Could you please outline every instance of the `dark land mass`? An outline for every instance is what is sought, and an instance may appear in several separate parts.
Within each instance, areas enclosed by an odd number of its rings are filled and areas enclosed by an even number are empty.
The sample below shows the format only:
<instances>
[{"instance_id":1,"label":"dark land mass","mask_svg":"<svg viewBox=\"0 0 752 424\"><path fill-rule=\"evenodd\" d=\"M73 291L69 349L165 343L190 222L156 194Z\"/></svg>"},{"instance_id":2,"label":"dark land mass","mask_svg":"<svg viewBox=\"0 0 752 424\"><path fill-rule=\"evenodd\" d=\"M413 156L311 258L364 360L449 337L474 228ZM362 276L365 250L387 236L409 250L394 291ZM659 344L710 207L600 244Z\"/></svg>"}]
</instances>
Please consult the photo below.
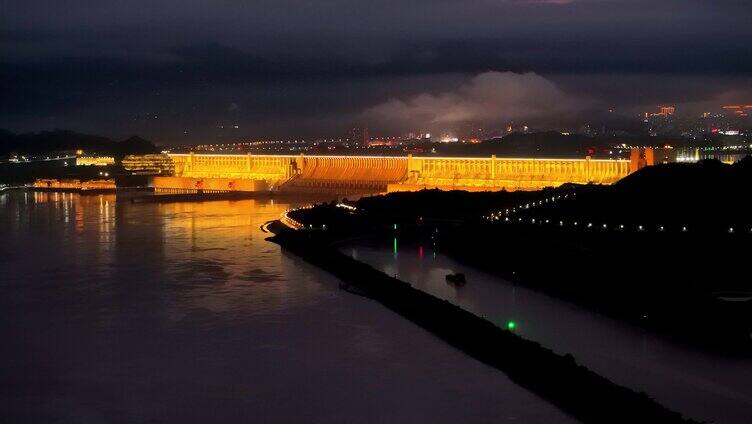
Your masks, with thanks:
<instances>
[{"instance_id":1,"label":"dark land mass","mask_svg":"<svg viewBox=\"0 0 752 424\"><path fill-rule=\"evenodd\" d=\"M375 300L473 357L504 372L515 382L553 403L572 416L586 423L630 423L643 422L668 423L693 422L658 404L646 395L615 384L578 364L571 355L559 355L535 342L524 339L448 302L413 288L408 284L344 255L332 246L343 233L324 231L293 231L277 225L277 235L270 239L309 262L331 273L342 280L344 289Z\"/></svg>"},{"instance_id":2,"label":"dark land mass","mask_svg":"<svg viewBox=\"0 0 752 424\"><path fill-rule=\"evenodd\" d=\"M651 145L657 141L636 137L592 137L578 134L564 135L555 131L527 133L511 133L501 138L494 138L475 145L469 144L448 144L441 148L441 154L464 156L471 152L484 156L496 155L502 157L545 157L580 158L590 155L598 157L608 157L608 151L618 144L625 143L632 145ZM667 139L661 138L663 144L679 141L675 139Z\"/></svg>"},{"instance_id":3,"label":"dark land mass","mask_svg":"<svg viewBox=\"0 0 752 424\"><path fill-rule=\"evenodd\" d=\"M327 231L345 237L386 234L392 237L396 223L401 239L436 244L437 249L455 258L518 283L573 301L605 314L621 318L686 344L734 355L752 354L752 301L752 283L746 265L752 251L752 186L752 158L733 165L708 160L697 164L673 164L648 167L612 186L568 186L536 192L482 193L426 191L369 197L351 203L359 209L353 212L330 204L291 213L291 217L315 228L326 225Z\"/></svg>"},{"instance_id":4,"label":"dark land mass","mask_svg":"<svg viewBox=\"0 0 752 424\"><path fill-rule=\"evenodd\" d=\"M119 165L105 166L75 166L75 159L62 160L54 157L72 153L78 150L83 150L85 155L94 154L114 157L118 163L125 155L156 153L160 150L150 141L134 136L122 141L114 141L106 137L76 133L72 131L62 130L24 134L16 134L0 129L0 183L21 185L30 183L39 178L52 179L70 179L89 180L102 179L104 173L116 178L119 186L132 186L145 184L145 179L127 175ZM27 156L30 161L9 162L8 159L13 156L20 157ZM47 155L53 160L43 160Z\"/></svg>"},{"instance_id":5,"label":"dark land mass","mask_svg":"<svg viewBox=\"0 0 752 424\"><path fill-rule=\"evenodd\" d=\"M35 162L7 163L0 163L0 183L19 186L32 183L37 179L56 179L60 180L71 179L77 179L82 181L95 180L106 178L115 178L117 187L130 187L143 186L147 184L147 177L142 175L131 175L119 165L99 166L63 166L57 161L33 161ZM108 173L107 177L99 173Z\"/></svg>"},{"instance_id":6,"label":"dark land mass","mask_svg":"<svg viewBox=\"0 0 752 424\"><path fill-rule=\"evenodd\" d=\"M467 156L476 155L485 156L496 155L500 157L571 158L582 158L588 155L598 158L606 158L613 157L615 147L624 144L628 146L648 146L659 147L667 145L674 147L718 147L747 144L748 140L742 137L716 135L705 140L696 140L684 138L677 136L665 136L653 137L646 135L592 136L577 134L564 134L554 131L528 133L511 133L501 138L493 138L477 144L450 143L440 144L436 147L438 154L450 156Z\"/></svg>"},{"instance_id":7,"label":"dark land mass","mask_svg":"<svg viewBox=\"0 0 752 424\"><path fill-rule=\"evenodd\" d=\"M40 178L51 179L67 179L94 180L104 178L98 173L106 171L110 173L114 172L115 168L111 166L103 167L63 166L57 161L37 161L25 163L0 163L0 183L15 185L22 185L31 183Z\"/></svg>"},{"instance_id":8,"label":"dark land mass","mask_svg":"<svg viewBox=\"0 0 752 424\"><path fill-rule=\"evenodd\" d=\"M627 158L628 154L626 150L619 152L618 145L663 147L669 145L675 148L689 147L708 148L720 148L728 146L749 146L750 140L745 136L713 135L701 140L665 135L655 137L641 134L628 134L616 136L591 136L580 134L565 134L555 131L525 133L513 133L473 143L454 142L448 143L421 141L417 140L400 142L391 141L392 145L373 145L367 148L362 146L320 144L305 153L310 154L339 155L379 155L388 156L412 154L418 156L483 157L494 155L501 157L572 158L583 158L589 155L595 159L614 158ZM271 151L266 148L250 147L251 152L262 154L278 154L291 153L282 147ZM240 148L239 153L245 151Z\"/></svg>"},{"instance_id":9,"label":"dark land mass","mask_svg":"<svg viewBox=\"0 0 752 424\"><path fill-rule=\"evenodd\" d=\"M159 149L151 142L140 137L134 136L122 141L114 141L106 137L95 135L83 134L68 130L45 131L37 133L15 134L9 131L0 129L0 157L7 156L13 153L20 155L41 155L53 152L83 150L88 153L96 153L100 155L110 155L120 159L129 154L157 153Z\"/></svg>"}]
</instances>

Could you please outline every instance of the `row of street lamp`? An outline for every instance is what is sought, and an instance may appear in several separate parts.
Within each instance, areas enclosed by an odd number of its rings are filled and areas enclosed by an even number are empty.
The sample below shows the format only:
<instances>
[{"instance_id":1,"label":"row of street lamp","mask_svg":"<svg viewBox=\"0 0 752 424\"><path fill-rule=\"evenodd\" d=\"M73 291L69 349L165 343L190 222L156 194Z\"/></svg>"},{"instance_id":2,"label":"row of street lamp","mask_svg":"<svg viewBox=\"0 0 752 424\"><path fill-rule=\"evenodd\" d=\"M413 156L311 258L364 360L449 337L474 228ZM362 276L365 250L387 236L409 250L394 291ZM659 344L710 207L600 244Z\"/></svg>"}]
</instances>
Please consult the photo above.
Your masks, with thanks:
<instances>
[{"instance_id":1,"label":"row of street lamp","mask_svg":"<svg viewBox=\"0 0 752 424\"><path fill-rule=\"evenodd\" d=\"M501 210L483 217L485 219L492 222L497 221L508 223L555 224L558 221L544 218L530 218L530 219L519 217L515 220L511 215L520 211L526 210L549 203L560 201L558 200L570 198L569 194L546 197L545 199L518 205L514 207ZM565 222L564 220L558 220L559 227L569 226L588 229L597 228L604 230L612 229L621 230L628 230L627 226L623 224L618 224L614 225L606 223L596 224L592 222L578 221ZM727 233L732 234L741 232L737 227L729 226L726 230ZM647 231L647 227L643 225L637 225L634 227L638 232ZM660 225L656 227L658 232L662 232L666 231L666 226ZM683 225L679 228L681 232L689 232L688 226ZM571 197L575 197L577 193L571 193ZM748 231L752 234L752 228Z\"/></svg>"},{"instance_id":2,"label":"row of street lamp","mask_svg":"<svg viewBox=\"0 0 752 424\"><path fill-rule=\"evenodd\" d=\"M501 216L504 215L508 216L519 211L523 210L527 210L532 207L541 206L548 203L552 203L556 202L560 200L569 198L570 194L568 192L567 194L548 197L542 200L521 204L517 206L510 208L505 209L504 211L500 210L487 216L484 216L485 219L490 220L494 220L498 221ZM571 193L572 197L576 197L576 193Z\"/></svg>"},{"instance_id":3,"label":"row of street lamp","mask_svg":"<svg viewBox=\"0 0 752 424\"><path fill-rule=\"evenodd\" d=\"M289 209L285 211L281 214L281 218L280 221L284 224L293 229L298 230L306 227L305 225L294 219L289 216L290 213L300 210L310 209L314 207L314 205L308 205L295 208Z\"/></svg>"}]
</instances>

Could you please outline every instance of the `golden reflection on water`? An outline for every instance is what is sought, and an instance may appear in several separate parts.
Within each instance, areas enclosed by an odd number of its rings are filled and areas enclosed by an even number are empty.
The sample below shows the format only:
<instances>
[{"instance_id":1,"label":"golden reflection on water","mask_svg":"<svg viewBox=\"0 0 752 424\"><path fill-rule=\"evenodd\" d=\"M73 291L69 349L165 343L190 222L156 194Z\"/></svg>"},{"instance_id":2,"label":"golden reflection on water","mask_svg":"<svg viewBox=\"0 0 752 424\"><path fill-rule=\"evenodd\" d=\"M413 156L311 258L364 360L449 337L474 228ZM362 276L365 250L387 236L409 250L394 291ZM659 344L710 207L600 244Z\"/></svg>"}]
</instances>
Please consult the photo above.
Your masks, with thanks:
<instances>
[{"instance_id":1,"label":"golden reflection on water","mask_svg":"<svg viewBox=\"0 0 752 424\"><path fill-rule=\"evenodd\" d=\"M279 247L265 240L269 235L260 231L260 226L270 220L278 218L290 205L266 201L245 200L190 203L168 203L154 205L161 220L165 247L163 251L165 263L181 265L170 266L176 280L190 281L190 290L182 293L192 301L193 306L217 312L235 309L265 309L296 301L294 291L304 289L299 285L292 290L289 278L295 272L281 256Z\"/></svg>"},{"instance_id":2,"label":"golden reflection on water","mask_svg":"<svg viewBox=\"0 0 752 424\"><path fill-rule=\"evenodd\" d=\"M261 231L261 225L280 216L292 204L283 202L250 200L168 203L133 203L117 198L115 194L93 195L43 192L23 193L17 192L5 200L5 205L0 213L0 225L7 226L10 233L30 251L60 263L45 263L40 267L67 273L59 277L65 284L92 285L151 285L170 319L178 320L192 311L263 310L283 308L310 289L311 285L290 284L290 280L307 279L290 259L281 254L278 246L265 240L270 235Z\"/></svg>"}]
</instances>

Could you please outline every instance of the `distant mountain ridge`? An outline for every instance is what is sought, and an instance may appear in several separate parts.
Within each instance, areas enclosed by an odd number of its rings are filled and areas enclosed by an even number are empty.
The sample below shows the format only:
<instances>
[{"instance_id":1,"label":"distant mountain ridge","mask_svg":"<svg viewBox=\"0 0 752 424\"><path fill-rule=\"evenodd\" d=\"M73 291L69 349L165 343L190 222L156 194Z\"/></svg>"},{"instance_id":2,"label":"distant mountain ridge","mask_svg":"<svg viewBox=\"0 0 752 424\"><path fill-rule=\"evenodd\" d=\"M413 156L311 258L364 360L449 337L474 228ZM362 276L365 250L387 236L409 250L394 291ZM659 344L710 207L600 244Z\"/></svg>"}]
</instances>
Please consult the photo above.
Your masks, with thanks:
<instances>
[{"instance_id":1,"label":"distant mountain ridge","mask_svg":"<svg viewBox=\"0 0 752 424\"><path fill-rule=\"evenodd\" d=\"M122 157L129 154L157 153L159 150L152 142L137 136L133 136L123 141L115 141L109 138L102 136L78 133L70 130L58 130L33 133L16 134L4 129L0 129L0 156L4 156L14 152L20 154L42 154L48 152L72 150L80 149L89 152L112 155L116 157Z\"/></svg>"},{"instance_id":2,"label":"distant mountain ridge","mask_svg":"<svg viewBox=\"0 0 752 424\"><path fill-rule=\"evenodd\" d=\"M583 158L588 155L593 155L597 157L610 157L609 152L617 145L622 143L641 146L670 144L674 146L682 146L686 144L686 140L666 137L628 136L615 137L611 136L591 136L580 134L563 134L557 131L543 131L527 133L514 132L501 137L496 137L485 140L479 144L449 143L439 145L440 153L447 156L485 156L496 155L500 157L574 158Z\"/></svg>"}]
</instances>

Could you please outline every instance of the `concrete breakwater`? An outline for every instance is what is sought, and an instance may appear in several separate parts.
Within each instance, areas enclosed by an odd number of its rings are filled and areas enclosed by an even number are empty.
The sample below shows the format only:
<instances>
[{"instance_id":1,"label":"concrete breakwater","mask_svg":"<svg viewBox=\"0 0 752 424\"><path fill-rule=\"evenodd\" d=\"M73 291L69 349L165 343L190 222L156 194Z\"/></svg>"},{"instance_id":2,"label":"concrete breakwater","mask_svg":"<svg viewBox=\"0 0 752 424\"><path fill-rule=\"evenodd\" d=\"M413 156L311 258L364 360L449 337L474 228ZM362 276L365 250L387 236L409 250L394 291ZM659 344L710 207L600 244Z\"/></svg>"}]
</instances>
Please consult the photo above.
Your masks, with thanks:
<instances>
[{"instance_id":1,"label":"concrete breakwater","mask_svg":"<svg viewBox=\"0 0 752 424\"><path fill-rule=\"evenodd\" d=\"M268 239L309 262L333 274L359 294L375 300L476 359L503 372L518 384L546 399L582 422L597 423L607 422L614 423L655 422L665 423L694 422L662 406L646 395L618 385L577 364L571 355L559 355L535 342L527 340L457 306L416 289L404 282L391 277L332 248L326 235L319 232L294 231L275 226L276 235Z\"/></svg>"}]
</instances>

